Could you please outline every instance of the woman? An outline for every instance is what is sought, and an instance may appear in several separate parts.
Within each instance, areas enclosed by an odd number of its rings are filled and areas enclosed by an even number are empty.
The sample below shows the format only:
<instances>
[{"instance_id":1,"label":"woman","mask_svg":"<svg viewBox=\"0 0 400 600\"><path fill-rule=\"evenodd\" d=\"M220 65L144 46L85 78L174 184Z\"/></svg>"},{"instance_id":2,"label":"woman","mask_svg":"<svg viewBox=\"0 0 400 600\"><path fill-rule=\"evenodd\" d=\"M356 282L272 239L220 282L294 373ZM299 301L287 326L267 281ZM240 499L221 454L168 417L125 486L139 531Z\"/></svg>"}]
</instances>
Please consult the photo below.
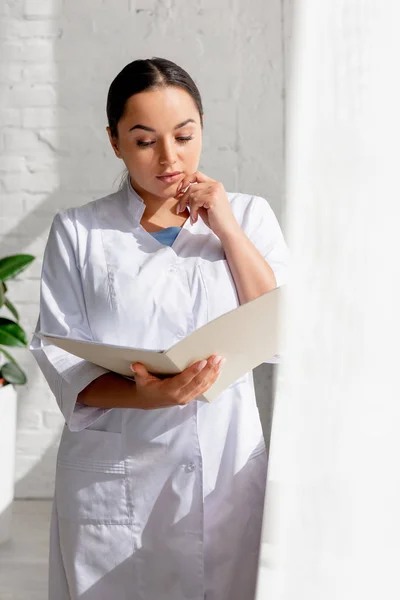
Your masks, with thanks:
<instances>
[{"instance_id":1,"label":"woman","mask_svg":"<svg viewBox=\"0 0 400 600\"><path fill-rule=\"evenodd\" d=\"M88 600L251 600L255 588L267 464L267 456L255 399L252 371L239 379L210 404L195 400L217 379L220 369L213 356L196 363L174 377L160 379L148 373L144 365L133 363L134 378L125 378L64 352L34 336L30 347L57 400L66 421L58 453L51 531L49 600L73 599ZM267 201L259 196L226 192L222 184L197 170L202 146L203 114L201 99L195 83L183 69L166 59L132 61L120 72L110 86L107 105L109 139L116 156L126 164L128 174L119 191L79 207L59 212L53 220L44 256L41 284L40 314L36 331L150 349L165 349L214 318L282 284L286 276L287 250L279 225Z\"/></svg>"}]
</instances>

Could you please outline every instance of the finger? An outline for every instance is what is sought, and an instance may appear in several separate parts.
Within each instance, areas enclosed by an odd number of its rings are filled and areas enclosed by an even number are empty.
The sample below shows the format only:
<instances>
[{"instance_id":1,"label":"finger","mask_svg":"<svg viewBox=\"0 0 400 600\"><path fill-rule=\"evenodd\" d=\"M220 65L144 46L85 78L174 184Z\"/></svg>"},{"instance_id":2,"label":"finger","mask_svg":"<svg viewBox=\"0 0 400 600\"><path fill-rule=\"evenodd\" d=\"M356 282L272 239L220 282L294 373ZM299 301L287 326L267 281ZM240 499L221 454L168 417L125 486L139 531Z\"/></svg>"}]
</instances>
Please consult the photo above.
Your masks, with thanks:
<instances>
[{"instance_id":1,"label":"finger","mask_svg":"<svg viewBox=\"0 0 400 600\"><path fill-rule=\"evenodd\" d=\"M222 369L222 366L225 359L222 359L220 363L211 365L209 370L204 369L199 375L194 378L191 385L190 383L188 387L193 384L193 387L190 392L192 396L197 397L203 393L213 385L218 378Z\"/></svg>"},{"instance_id":2,"label":"finger","mask_svg":"<svg viewBox=\"0 0 400 600\"><path fill-rule=\"evenodd\" d=\"M141 384L144 384L146 381L151 380L158 379L158 378L151 374L142 363L135 362L137 363L131 363L130 367L133 372L135 376L135 381L140 381Z\"/></svg>"},{"instance_id":3,"label":"finger","mask_svg":"<svg viewBox=\"0 0 400 600\"><path fill-rule=\"evenodd\" d=\"M182 193L185 193L191 184L201 184L209 182L217 182L213 179L199 171L193 173L185 176L178 186L175 197L180 198ZM178 209L177 207L177 215L178 213ZM180 211L184 210L184 208Z\"/></svg>"},{"instance_id":4,"label":"finger","mask_svg":"<svg viewBox=\"0 0 400 600\"><path fill-rule=\"evenodd\" d=\"M171 380L171 384L175 390L175 388L181 388L187 386L198 374L200 372L205 368L207 364L207 360L203 360L201 361L197 361L188 367L175 377Z\"/></svg>"},{"instance_id":5,"label":"finger","mask_svg":"<svg viewBox=\"0 0 400 600\"><path fill-rule=\"evenodd\" d=\"M192 226L196 221L197 221L199 208L194 200L191 195L189 199L190 217L190 222Z\"/></svg>"},{"instance_id":6,"label":"finger","mask_svg":"<svg viewBox=\"0 0 400 600\"><path fill-rule=\"evenodd\" d=\"M219 363L214 361L221 360L221 357L216 355L212 355L207 361L206 365L202 369L195 372L195 375L182 386L182 391L187 393L191 395L200 395L201 392L204 391L204 386L209 387L207 383L211 380L214 381L218 375L219 371Z\"/></svg>"},{"instance_id":7,"label":"finger","mask_svg":"<svg viewBox=\"0 0 400 600\"><path fill-rule=\"evenodd\" d=\"M179 202L176 209L177 215L181 212L185 211L187 205L189 205L192 198L194 198L203 192L204 188L200 188L199 184L191 183L183 194L184 195L178 195ZM196 186L196 188L193 187Z\"/></svg>"},{"instance_id":8,"label":"finger","mask_svg":"<svg viewBox=\"0 0 400 600\"><path fill-rule=\"evenodd\" d=\"M215 180L209 179L206 181L191 181L187 178L181 182L181 183L178 187L175 197L180 200L183 200L184 196L188 191L188 190L193 191L195 185L197 191L200 187L207 188L211 182L215 182Z\"/></svg>"},{"instance_id":9,"label":"finger","mask_svg":"<svg viewBox=\"0 0 400 600\"><path fill-rule=\"evenodd\" d=\"M207 199L202 191L197 189L191 191L189 195L190 219L192 225L198 221L200 208L204 208L207 209L208 205Z\"/></svg>"},{"instance_id":10,"label":"finger","mask_svg":"<svg viewBox=\"0 0 400 600\"><path fill-rule=\"evenodd\" d=\"M176 192L175 197L178 196L182 189L184 182L185 177L178 185Z\"/></svg>"},{"instance_id":11,"label":"finger","mask_svg":"<svg viewBox=\"0 0 400 600\"><path fill-rule=\"evenodd\" d=\"M187 183L204 183L212 181L217 181L215 180L214 180L210 177L199 171L198 171L186 176L184 182L185 180L185 182L181 189L183 189L184 185L187 185Z\"/></svg>"},{"instance_id":12,"label":"finger","mask_svg":"<svg viewBox=\"0 0 400 600\"><path fill-rule=\"evenodd\" d=\"M135 362L137 363L132 363L130 366L130 368L134 374L137 374L142 376L148 373L148 372L145 366L140 363L139 363Z\"/></svg>"},{"instance_id":13,"label":"finger","mask_svg":"<svg viewBox=\"0 0 400 600\"><path fill-rule=\"evenodd\" d=\"M179 182L176 192L175 197L178 197L185 193L191 184L190 178L186 174L184 178L180 183Z\"/></svg>"},{"instance_id":14,"label":"finger","mask_svg":"<svg viewBox=\"0 0 400 600\"><path fill-rule=\"evenodd\" d=\"M219 364L212 363L212 359L222 358L212 355L208 360L200 361L195 363L186 369L180 374L174 377L166 390L172 397L176 396L180 399L173 404L186 405L198 396L199 396L214 383L219 374Z\"/></svg>"},{"instance_id":15,"label":"finger","mask_svg":"<svg viewBox=\"0 0 400 600\"><path fill-rule=\"evenodd\" d=\"M176 208L176 213L179 214L179 213L184 211L185 210L189 200L190 190L190 189L192 185L190 182L177 196L179 200L178 204Z\"/></svg>"}]
</instances>

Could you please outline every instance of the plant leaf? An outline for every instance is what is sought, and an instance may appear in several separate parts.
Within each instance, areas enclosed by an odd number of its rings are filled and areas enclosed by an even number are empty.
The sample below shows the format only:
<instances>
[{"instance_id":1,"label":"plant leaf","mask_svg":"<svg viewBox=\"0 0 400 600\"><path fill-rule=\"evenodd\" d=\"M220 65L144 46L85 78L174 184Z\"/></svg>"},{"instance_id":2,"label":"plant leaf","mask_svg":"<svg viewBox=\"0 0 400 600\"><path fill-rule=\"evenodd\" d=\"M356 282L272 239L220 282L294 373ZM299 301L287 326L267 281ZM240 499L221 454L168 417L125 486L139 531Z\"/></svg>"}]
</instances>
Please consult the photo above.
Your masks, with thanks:
<instances>
[{"instance_id":1,"label":"plant leaf","mask_svg":"<svg viewBox=\"0 0 400 600\"><path fill-rule=\"evenodd\" d=\"M13 304L6 298L5 301L5 305L10 311L18 322L20 318L17 310Z\"/></svg>"},{"instance_id":2,"label":"plant leaf","mask_svg":"<svg viewBox=\"0 0 400 600\"><path fill-rule=\"evenodd\" d=\"M5 295L5 287L2 281L0 281L0 308L3 306L6 300Z\"/></svg>"},{"instance_id":3,"label":"plant leaf","mask_svg":"<svg viewBox=\"0 0 400 600\"><path fill-rule=\"evenodd\" d=\"M6 357L9 361L17 364L17 362L11 354L7 352L4 348L0 347L0 352L6 356Z\"/></svg>"},{"instance_id":4,"label":"plant leaf","mask_svg":"<svg viewBox=\"0 0 400 600\"><path fill-rule=\"evenodd\" d=\"M25 332L21 327L21 326L16 323L15 322L5 318L0 318L0 344L6 346L12 346L25 347L27 344L27 340Z\"/></svg>"},{"instance_id":5,"label":"plant leaf","mask_svg":"<svg viewBox=\"0 0 400 600\"><path fill-rule=\"evenodd\" d=\"M0 280L4 281L13 278L29 266L29 265L35 258L34 256L27 254L21 254L17 255L13 255L5 257L0 260Z\"/></svg>"},{"instance_id":6,"label":"plant leaf","mask_svg":"<svg viewBox=\"0 0 400 600\"><path fill-rule=\"evenodd\" d=\"M25 374L19 366L15 363L6 363L0 368L0 372L3 378L11 384L18 385L23 385L27 382L27 378Z\"/></svg>"}]
</instances>

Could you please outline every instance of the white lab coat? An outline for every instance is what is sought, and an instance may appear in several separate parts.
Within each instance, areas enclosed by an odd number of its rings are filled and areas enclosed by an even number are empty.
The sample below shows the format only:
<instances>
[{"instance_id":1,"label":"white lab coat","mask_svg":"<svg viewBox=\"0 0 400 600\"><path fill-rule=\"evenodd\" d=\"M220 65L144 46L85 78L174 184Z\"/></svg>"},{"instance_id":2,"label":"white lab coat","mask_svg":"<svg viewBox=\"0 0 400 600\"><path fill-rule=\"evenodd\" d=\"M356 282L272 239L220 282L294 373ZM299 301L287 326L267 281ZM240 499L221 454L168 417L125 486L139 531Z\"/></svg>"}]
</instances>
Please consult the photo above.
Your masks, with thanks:
<instances>
[{"instance_id":1,"label":"white lab coat","mask_svg":"<svg viewBox=\"0 0 400 600\"><path fill-rule=\"evenodd\" d=\"M51 532L49 576L49 600L251 600L255 589L267 465L267 455L256 405L252 371L239 379L210 404L195 400L184 406L145 411L137 409L104 409L76 404L77 393L106 370L33 337L30 347L66 420L58 452ZM193 227L188 219L171 247L160 244L140 224L145 205L128 180L120 191L78 207L59 212L53 220L44 256L41 284L40 313L37 330L89 340L154 349L167 348L202 325L239 305L236 288L219 239L200 219ZM288 251L275 215L265 198L241 193L227 193L237 221L274 270L278 286L286 281Z\"/></svg>"}]
</instances>

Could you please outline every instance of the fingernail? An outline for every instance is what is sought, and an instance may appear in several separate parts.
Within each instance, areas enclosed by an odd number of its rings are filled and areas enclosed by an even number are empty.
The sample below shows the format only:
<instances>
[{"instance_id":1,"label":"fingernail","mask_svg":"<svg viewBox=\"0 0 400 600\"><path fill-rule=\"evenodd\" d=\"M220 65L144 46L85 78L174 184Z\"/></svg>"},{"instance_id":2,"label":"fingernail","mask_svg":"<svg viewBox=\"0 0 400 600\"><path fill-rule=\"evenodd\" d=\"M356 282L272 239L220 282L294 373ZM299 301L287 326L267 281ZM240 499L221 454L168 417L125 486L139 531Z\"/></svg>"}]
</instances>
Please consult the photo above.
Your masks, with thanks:
<instances>
[{"instance_id":1,"label":"fingernail","mask_svg":"<svg viewBox=\"0 0 400 600\"><path fill-rule=\"evenodd\" d=\"M211 361L213 365L215 365L219 364L222 359L222 357L220 356L216 356L211 360L213 361Z\"/></svg>"},{"instance_id":2,"label":"fingernail","mask_svg":"<svg viewBox=\"0 0 400 600\"><path fill-rule=\"evenodd\" d=\"M183 182L183 179L178 186L177 191L178 192L179 192L182 186Z\"/></svg>"},{"instance_id":3,"label":"fingernail","mask_svg":"<svg viewBox=\"0 0 400 600\"><path fill-rule=\"evenodd\" d=\"M179 202L176 208L176 214L179 214L180 210L180 207Z\"/></svg>"},{"instance_id":4,"label":"fingernail","mask_svg":"<svg viewBox=\"0 0 400 600\"><path fill-rule=\"evenodd\" d=\"M130 365L130 368L133 373L136 374L136 372L133 367L134 366Z\"/></svg>"},{"instance_id":5,"label":"fingernail","mask_svg":"<svg viewBox=\"0 0 400 600\"><path fill-rule=\"evenodd\" d=\"M218 365L219 369L222 369L223 366L226 362L226 358L222 358Z\"/></svg>"},{"instance_id":6,"label":"fingernail","mask_svg":"<svg viewBox=\"0 0 400 600\"><path fill-rule=\"evenodd\" d=\"M207 364L207 360L204 360L199 363L197 368L199 371L203 369Z\"/></svg>"},{"instance_id":7,"label":"fingernail","mask_svg":"<svg viewBox=\"0 0 400 600\"><path fill-rule=\"evenodd\" d=\"M190 216L190 222L192 226L194 222L193 219L193 218L194 217Z\"/></svg>"}]
</instances>

